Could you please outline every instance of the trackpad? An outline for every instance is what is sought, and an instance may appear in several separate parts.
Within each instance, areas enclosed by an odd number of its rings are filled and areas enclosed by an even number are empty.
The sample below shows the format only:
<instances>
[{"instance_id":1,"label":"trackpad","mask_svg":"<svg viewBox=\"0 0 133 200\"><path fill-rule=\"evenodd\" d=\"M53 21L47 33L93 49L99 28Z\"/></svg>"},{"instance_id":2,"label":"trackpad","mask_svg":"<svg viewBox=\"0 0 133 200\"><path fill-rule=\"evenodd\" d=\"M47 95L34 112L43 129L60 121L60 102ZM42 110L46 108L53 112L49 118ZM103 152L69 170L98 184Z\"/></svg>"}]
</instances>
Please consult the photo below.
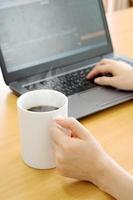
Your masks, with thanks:
<instances>
[{"instance_id":1,"label":"trackpad","mask_svg":"<svg viewBox=\"0 0 133 200\"><path fill-rule=\"evenodd\" d=\"M108 88L99 87L95 88L91 90L80 94L85 102L88 102L89 105L94 105L94 104L98 106L103 105L106 103L109 103L118 99L121 99L131 94L130 92L126 92L111 88Z\"/></svg>"},{"instance_id":2,"label":"trackpad","mask_svg":"<svg viewBox=\"0 0 133 200\"><path fill-rule=\"evenodd\" d=\"M89 114L94 113L104 108L109 107L113 105L115 105L119 102L121 102L127 99L127 100L132 98L133 94L132 92L126 92L117 90L112 88L108 88L100 87L98 85L98 87L91 89L87 91L76 94L69 97L69 116L72 116L76 118L80 118Z\"/></svg>"}]
</instances>

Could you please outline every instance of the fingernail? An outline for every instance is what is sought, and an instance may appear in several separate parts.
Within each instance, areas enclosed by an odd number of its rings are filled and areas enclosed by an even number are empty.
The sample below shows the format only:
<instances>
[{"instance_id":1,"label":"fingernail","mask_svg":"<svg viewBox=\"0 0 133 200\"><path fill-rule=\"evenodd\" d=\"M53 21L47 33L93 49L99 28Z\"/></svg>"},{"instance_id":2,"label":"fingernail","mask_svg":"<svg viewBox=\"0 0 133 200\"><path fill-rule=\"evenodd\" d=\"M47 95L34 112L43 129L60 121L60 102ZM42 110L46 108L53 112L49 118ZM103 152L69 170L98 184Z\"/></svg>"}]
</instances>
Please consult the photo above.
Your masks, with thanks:
<instances>
[{"instance_id":1,"label":"fingernail","mask_svg":"<svg viewBox=\"0 0 133 200\"><path fill-rule=\"evenodd\" d=\"M86 77L88 80L90 77L89 73Z\"/></svg>"},{"instance_id":2,"label":"fingernail","mask_svg":"<svg viewBox=\"0 0 133 200\"><path fill-rule=\"evenodd\" d=\"M100 78L98 78L94 79L95 84L96 83L99 83L100 82Z\"/></svg>"},{"instance_id":3,"label":"fingernail","mask_svg":"<svg viewBox=\"0 0 133 200\"><path fill-rule=\"evenodd\" d=\"M55 117L54 119L56 122L59 121L64 120L64 117L60 115L60 116Z\"/></svg>"}]
</instances>

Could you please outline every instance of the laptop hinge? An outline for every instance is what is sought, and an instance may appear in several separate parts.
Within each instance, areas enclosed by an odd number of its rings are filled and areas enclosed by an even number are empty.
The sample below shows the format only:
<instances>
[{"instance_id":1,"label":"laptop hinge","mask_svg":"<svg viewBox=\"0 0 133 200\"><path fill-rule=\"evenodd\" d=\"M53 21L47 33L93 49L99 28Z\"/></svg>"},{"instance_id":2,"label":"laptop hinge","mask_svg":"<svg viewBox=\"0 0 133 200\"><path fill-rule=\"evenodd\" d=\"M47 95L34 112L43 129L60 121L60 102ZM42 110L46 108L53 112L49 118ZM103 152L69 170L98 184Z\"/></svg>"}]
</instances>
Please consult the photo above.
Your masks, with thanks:
<instances>
[{"instance_id":1,"label":"laptop hinge","mask_svg":"<svg viewBox=\"0 0 133 200\"><path fill-rule=\"evenodd\" d=\"M10 82L9 86L11 90L13 90L14 93L18 96L28 91L27 90L27 89L21 86L23 85L19 82L16 81L11 83Z\"/></svg>"}]
</instances>

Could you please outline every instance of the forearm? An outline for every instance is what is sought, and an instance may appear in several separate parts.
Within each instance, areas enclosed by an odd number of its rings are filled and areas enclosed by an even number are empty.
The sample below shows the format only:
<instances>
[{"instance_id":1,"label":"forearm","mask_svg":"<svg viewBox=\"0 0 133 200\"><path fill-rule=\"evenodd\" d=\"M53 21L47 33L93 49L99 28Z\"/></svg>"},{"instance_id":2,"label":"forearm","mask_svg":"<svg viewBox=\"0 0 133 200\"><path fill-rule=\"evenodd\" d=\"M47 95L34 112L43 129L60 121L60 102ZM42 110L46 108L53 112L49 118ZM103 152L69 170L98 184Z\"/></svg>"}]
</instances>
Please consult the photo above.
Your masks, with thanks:
<instances>
[{"instance_id":1,"label":"forearm","mask_svg":"<svg viewBox=\"0 0 133 200\"><path fill-rule=\"evenodd\" d=\"M133 198L133 177L129 174L114 161L113 160L109 158L108 162L105 164L105 168L101 175L100 174L99 180L97 183L97 185L100 189L114 197L118 200L132 200Z\"/></svg>"}]
</instances>

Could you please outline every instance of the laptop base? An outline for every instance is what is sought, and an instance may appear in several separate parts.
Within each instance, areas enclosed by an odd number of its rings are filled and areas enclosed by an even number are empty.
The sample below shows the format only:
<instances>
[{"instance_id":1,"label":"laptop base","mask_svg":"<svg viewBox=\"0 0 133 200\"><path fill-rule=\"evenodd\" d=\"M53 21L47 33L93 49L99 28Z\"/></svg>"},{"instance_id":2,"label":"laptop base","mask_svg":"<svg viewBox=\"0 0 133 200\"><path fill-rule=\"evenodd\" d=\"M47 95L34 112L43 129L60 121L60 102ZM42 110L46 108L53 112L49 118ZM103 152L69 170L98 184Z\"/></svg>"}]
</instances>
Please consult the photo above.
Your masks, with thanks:
<instances>
[{"instance_id":1,"label":"laptop base","mask_svg":"<svg viewBox=\"0 0 133 200\"><path fill-rule=\"evenodd\" d=\"M113 89L115 88L103 87L99 87L98 85L98 87L88 90L88 91L73 95L68 98L69 100L69 116L74 117L78 119L89 115L105 109L116 105L127 101L133 99L133 92L127 92L119 90Z\"/></svg>"}]
</instances>

